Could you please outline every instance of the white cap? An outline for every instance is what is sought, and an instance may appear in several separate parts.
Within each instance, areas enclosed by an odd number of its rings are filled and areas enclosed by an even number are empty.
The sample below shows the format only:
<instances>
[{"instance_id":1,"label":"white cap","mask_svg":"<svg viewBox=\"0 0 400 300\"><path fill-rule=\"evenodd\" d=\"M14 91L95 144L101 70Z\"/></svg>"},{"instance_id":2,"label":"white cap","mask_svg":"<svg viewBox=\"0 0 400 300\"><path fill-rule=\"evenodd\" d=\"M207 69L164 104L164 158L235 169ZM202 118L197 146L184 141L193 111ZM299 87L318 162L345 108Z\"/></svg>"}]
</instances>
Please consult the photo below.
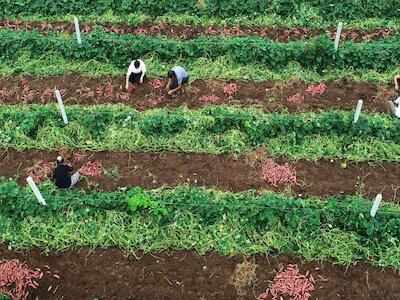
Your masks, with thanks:
<instances>
[{"instance_id":1,"label":"white cap","mask_svg":"<svg viewBox=\"0 0 400 300\"><path fill-rule=\"evenodd\" d=\"M57 160L60 164L63 160L63 157L61 156L57 156Z\"/></svg>"}]
</instances>

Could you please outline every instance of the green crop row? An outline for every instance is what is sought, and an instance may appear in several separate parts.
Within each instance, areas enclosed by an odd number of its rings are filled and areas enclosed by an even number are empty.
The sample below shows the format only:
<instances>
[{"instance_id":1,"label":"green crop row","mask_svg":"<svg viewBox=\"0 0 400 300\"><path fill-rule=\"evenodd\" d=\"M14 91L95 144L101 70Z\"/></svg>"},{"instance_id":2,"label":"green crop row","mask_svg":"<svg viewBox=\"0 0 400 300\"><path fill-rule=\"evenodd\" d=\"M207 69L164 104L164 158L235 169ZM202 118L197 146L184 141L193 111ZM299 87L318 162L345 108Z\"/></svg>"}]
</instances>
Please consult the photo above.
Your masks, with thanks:
<instances>
[{"instance_id":1,"label":"green crop row","mask_svg":"<svg viewBox=\"0 0 400 300\"><path fill-rule=\"evenodd\" d=\"M233 25L271 27L280 26L290 28L302 26L301 27L320 29L328 29L337 26L336 19L325 20L314 12L305 8L299 12L299 15L286 18L279 16L275 14L261 15L251 19L244 16L236 16L227 18L223 18L215 16L205 16L185 14L176 14L176 13L157 16L153 16L137 12L125 15L117 15L110 11L104 14L76 15L69 14L44 16L39 14L32 14L21 16L12 16L8 15L6 19L14 21L18 20L24 23L35 22L43 23L54 22L68 22L72 23L75 16L82 22L86 23L99 24L109 23L114 24L126 24L133 27L143 24L145 22L152 22L156 24L163 23L167 23L173 25L194 25L207 26L218 25L222 26L226 24ZM343 23L344 29L352 29L369 30L387 28L393 31L400 31L400 20L395 18L390 19L374 18L360 18Z\"/></svg>"},{"instance_id":2,"label":"green crop row","mask_svg":"<svg viewBox=\"0 0 400 300\"><path fill-rule=\"evenodd\" d=\"M318 159L322 157L332 157L350 159L359 161L374 160L390 160L399 161L400 122L387 116L378 114L362 115L357 124L352 124L354 112L334 111L316 113L289 114L281 113L267 114L254 109L241 109L218 106L211 106L198 110L183 108L175 109L158 109L140 112L122 105L95 106L91 107L77 105L66 107L70 124L64 127L57 107L53 105L40 105L14 106L0 105L0 146L21 149L58 149L64 147L98 150L136 150L155 151L166 150L192 152L225 153L237 153L262 146L268 147L273 155L286 155L291 158L299 158Z\"/></svg>"},{"instance_id":3,"label":"green crop row","mask_svg":"<svg viewBox=\"0 0 400 300\"><path fill-rule=\"evenodd\" d=\"M9 249L24 250L35 248L41 248L44 252L55 251L64 251L86 246L93 248L119 247L128 253L133 254L137 251L148 253L155 253L166 250L178 250L195 251L202 255L210 254L211 251L216 251L223 255L244 255L259 254L268 255L285 254L296 255L310 261L332 260L341 264L349 265L354 264L359 260L365 260L381 267L393 267L400 271L400 249L399 245L382 246L371 241L365 243L357 234L327 228L315 234L308 235L301 232L289 233L286 228L280 225L270 230L260 232L249 226L245 227L238 226L241 217L235 215L227 216L225 220L209 225L204 225L195 217L188 213L181 214L174 223L162 225L151 217L139 216L133 218L130 214L113 211L105 213L100 213L88 218L78 217L72 210L66 214L48 217L27 217L16 226L14 220L0 216L0 243L7 243Z\"/></svg>"},{"instance_id":4,"label":"green crop row","mask_svg":"<svg viewBox=\"0 0 400 300\"><path fill-rule=\"evenodd\" d=\"M78 2L70 1L28 0L0 0L0 15L11 15L39 13L45 15L82 14L103 14L110 10L118 14L126 14L136 12L146 13L152 15L160 15L168 13L189 13L199 15L230 17L237 16L246 16L253 17L267 13L274 13L282 17L298 16L301 11L308 10L324 19L338 18L349 19L353 19L369 17L400 17L400 11L397 0L382 0L378 1L368 0L364 1L358 0L345 0L332 4L332 1L326 0L271 0L267 1L263 0L204 0L200 1L184 0L174 2L163 0L111 0L91 1L87 0Z\"/></svg>"},{"instance_id":5,"label":"green crop row","mask_svg":"<svg viewBox=\"0 0 400 300\"><path fill-rule=\"evenodd\" d=\"M151 54L166 62L170 62L179 58L188 59L194 59L205 57L214 59L221 56L228 56L236 63L244 64L253 63L265 64L270 68L275 70L286 67L290 62L296 62L306 68L317 69L321 74L325 69L350 68L368 70L368 69L384 71L399 65L400 57L400 40L396 36L375 41L369 41L358 43L348 41L341 44L339 53L335 56L332 40L326 34L313 39L293 41L288 43L282 43L258 37L246 37L222 39L215 37L200 37L194 40L182 41L178 39L168 39L139 35L119 35L107 33L93 32L83 36L83 45L79 46L74 38L62 36L55 33L50 33L42 35L34 31L16 31L8 30L0 30L0 40L1 58L10 60L17 59L21 49L29 50L32 58L37 58L49 52L56 52L61 54L63 58L70 59L88 60L92 59L102 62L108 62L120 67L124 66L135 57L141 57Z\"/></svg>"},{"instance_id":6,"label":"green crop row","mask_svg":"<svg viewBox=\"0 0 400 300\"><path fill-rule=\"evenodd\" d=\"M272 70L260 63L255 63L237 64L230 57L222 56L216 59L198 58L200 59L186 60L180 59L165 63L153 56L147 56L143 57L146 63L149 76L154 77L161 77L165 75L170 68L177 64L185 66L189 71L191 79L248 80L264 81L265 80L302 80L308 82L318 82L330 80L352 79L359 82L393 83L393 76L400 73L400 66L380 72L373 70L360 69L354 70L350 68L342 69L335 69L319 74L314 70L307 68L302 68L298 63L291 63L285 68L276 70ZM111 75L114 76L124 76L129 63L129 61L122 67L117 67L113 64L91 60L87 61L66 59L59 54L52 52L35 58L28 52L23 49L16 54L16 59L6 60L0 60L0 75L6 77L19 74L35 76L72 75L80 75L98 78Z\"/></svg>"},{"instance_id":7,"label":"green crop row","mask_svg":"<svg viewBox=\"0 0 400 300\"><path fill-rule=\"evenodd\" d=\"M400 234L400 208L390 204L382 204L374 218L369 215L372 203L360 197L330 198L324 201L316 199L309 200L293 199L283 195L251 191L235 194L198 188L182 187L170 189L145 190L138 188L125 191L87 193L77 190L58 191L51 183L42 184L39 188L47 202L46 206L40 205L28 187L22 189L15 181L2 179L0 183L0 220L0 239L18 241L26 246L48 247L53 242L65 247L84 246L119 246L133 250L162 242L159 231L153 231L129 243L125 240L113 245L118 236L122 236L126 239L135 234L130 225L134 223L142 224L141 232L150 227L163 228L180 227L181 240L190 240L186 247L190 250L202 248L196 240L205 235L212 239L228 238L223 233L229 233L230 239L235 240L241 245L234 250L227 240L223 249L217 249L225 254L265 251L253 246L256 240L262 237L277 242L278 234L284 232L289 240L279 243L283 251L287 251L293 237L303 239L303 246L314 241L328 232L339 232L347 238L346 244L356 237L357 242L364 247L378 247L382 249L392 249L398 245ZM48 244L41 244L39 235L48 235L53 231L55 236L66 226L74 226L74 232L82 232L75 228L81 226L100 237L108 236L108 245L95 244L91 239L81 239L72 244L69 238L58 238ZM59 222L51 229L46 225L48 221L60 218L69 218L72 214L79 226L70 221L69 225ZM188 219L200 231L214 228L218 231L208 235L203 231L200 235L192 236ZM119 215L121 219L99 227L98 220L108 219L111 215ZM400 258L397 254L390 259L399 265ZM358 257L361 252L355 252L351 255ZM31 224L30 230L26 229L27 223ZM373 257L374 253L369 252L369 258ZM210 247L210 240L206 244ZM150 247L149 251L156 250Z\"/></svg>"}]
</instances>

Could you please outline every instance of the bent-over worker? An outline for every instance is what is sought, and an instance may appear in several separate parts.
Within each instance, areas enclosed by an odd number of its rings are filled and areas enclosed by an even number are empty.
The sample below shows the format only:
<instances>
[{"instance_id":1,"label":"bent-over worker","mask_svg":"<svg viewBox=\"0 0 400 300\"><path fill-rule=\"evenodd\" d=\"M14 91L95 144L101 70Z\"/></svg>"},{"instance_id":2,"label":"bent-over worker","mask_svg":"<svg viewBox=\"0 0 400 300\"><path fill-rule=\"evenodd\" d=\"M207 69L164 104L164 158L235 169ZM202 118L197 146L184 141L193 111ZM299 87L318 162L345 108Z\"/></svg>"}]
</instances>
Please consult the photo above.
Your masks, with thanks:
<instances>
[{"instance_id":1,"label":"bent-over worker","mask_svg":"<svg viewBox=\"0 0 400 300\"><path fill-rule=\"evenodd\" d=\"M73 188L79 180L80 176L79 172L75 172L71 177L69 173L73 171L73 168L71 166L67 165L64 164L64 159L62 156L58 156L56 161L57 165L58 166L54 169L53 176L54 180L55 178L55 183L58 188Z\"/></svg>"},{"instance_id":2,"label":"bent-over worker","mask_svg":"<svg viewBox=\"0 0 400 300\"><path fill-rule=\"evenodd\" d=\"M177 92L181 90L183 85L189 82L189 76L187 72L183 67L179 66L176 66L170 70L167 75L168 77L168 82L166 87L166 91L168 95L172 95Z\"/></svg>"},{"instance_id":3,"label":"bent-over worker","mask_svg":"<svg viewBox=\"0 0 400 300\"><path fill-rule=\"evenodd\" d=\"M400 118L400 75L396 75L395 77L394 75L394 83L395 91L397 92L397 96L395 100L391 101L387 101L387 105L388 113L394 117L396 117Z\"/></svg>"},{"instance_id":4,"label":"bent-over worker","mask_svg":"<svg viewBox=\"0 0 400 300\"><path fill-rule=\"evenodd\" d=\"M142 84L146 78L146 67L143 61L139 59L135 59L137 60L132 61L128 69L126 76L126 84L125 86L126 90L129 90L129 84L133 84L137 83Z\"/></svg>"}]
</instances>

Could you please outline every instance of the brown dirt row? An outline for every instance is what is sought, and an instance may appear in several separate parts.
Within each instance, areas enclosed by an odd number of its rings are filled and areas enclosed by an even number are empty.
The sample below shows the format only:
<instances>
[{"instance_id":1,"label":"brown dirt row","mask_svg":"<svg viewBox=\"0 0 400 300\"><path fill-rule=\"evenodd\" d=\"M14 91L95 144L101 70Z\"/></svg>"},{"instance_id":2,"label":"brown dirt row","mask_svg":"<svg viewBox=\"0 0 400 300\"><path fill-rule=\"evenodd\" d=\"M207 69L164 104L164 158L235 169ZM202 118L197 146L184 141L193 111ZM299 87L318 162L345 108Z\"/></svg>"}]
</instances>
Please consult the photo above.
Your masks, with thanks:
<instances>
[{"instance_id":1,"label":"brown dirt row","mask_svg":"<svg viewBox=\"0 0 400 300\"><path fill-rule=\"evenodd\" d=\"M186 40L190 39L194 39L202 35L227 37L232 36L259 36L283 42L287 42L291 40L305 39L317 36L323 34L327 34L334 39L336 32L336 28L322 29L308 29L303 27L293 28L288 28L280 26L271 27L259 26L233 25L227 25L223 26L219 25L206 26L194 25L173 25L166 23L154 23L150 21L146 21L133 28L128 24L122 24L114 25L109 23L97 24L104 31L109 31L118 34L139 34L155 36L159 35L171 38L178 38ZM42 23L34 22L10 21L5 20L0 23L0 28L8 28L18 30L36 30L40 32L54 31L71 33L75 31L73 22L46 22ZM376 40L398 33L389 29L359 30L361 29L343 29L341 36L342 40L362 41L365 40ZM86 33L93 31L96 24L90 23L81 23L81 32Z\"/></svg>"},{"instance_id":2,"label":"brown dirt row","mask_svg":"<svg viewBox=\"0 0 400 300\"><path fill-rule=\"evenodd\" d=\"M186 87L184 93L175 99L165 95L165 80L151 79L138 87L129 95L125 90L124 76L118 77L106 77L98 79L76 76L29 77L16 76L0 79L0 103L11 104L56 102L53 92L54 86L62 90L63 100L66 104L83 104L88 105L106 103L124 103L139 110L144 110L159 107L175 108L186 104L190 108L199 108L209 104L227 105L242 107L255 107L271 112L286 109L291 112L314 111L332 109L354 110L359 98L364 100L363 110L374 112L385 112L385 101L393 99L395 94L392 88L388 86L365 83L357 83L351 80L333 81L325 82L326 88L324 94L312 96L307 90L309 84L299 81L282 82L278 81L265 81L261 82L249 81L230 81L237 86L237 93L230 100L224 89L229 83L216 80L196 80ZM289 101L290 97L297 94L304 96L304 100L300 103Z\"/></svg>"},{"instance_id":3,"label":"brown dirt row","mask_svg":"<svg viewBox=\"0 0 400 300\"><path fill-rule=\"evenodd\" d=\"M53 252L48 255L42 254L40 250L35 249L23 254L9 251L4 245L0 249L0 259L19 259L27 262L29 266L47 270L45 265L49 266L51 274L45 272L36 291L31 290L29 299L44 300L61 299L66 300L89 299L126 300L130 299L145 300L149 299L167 300L172 299L176 300L247 299L255 299L268 288L280 267L286 268L288 264L297 264L304 275L308 270L315 280L315 289L311 294L311 299L323 299L374 300L379 299L392 300L400 298L400 276L390 269L383 270L365 263L359 263L348 268L330 263L304 262L295 257L285 256L270 257L266 256L254 256L246 259L240 256L226 257L213 253L201 256L191 252L165 252L153 254L142 254L140 259L124 255L120 250L113 248L93 252L87 249L82 249L59 253ZM250 260L257 265L254 285L244 289L247 295L239 297L234 286L229 282L234 273L236 265ZM58 273L60 280L52 276Z\"/></svg>"},{"instance_id":4,"label":"brown dirt row","mask_svg":"<svg viewBox=\"0 0 400 300\"><path fill-rule=\"evenodd\" d=\"M25 186L28 170L39 162L54 162L57 155L62 154L73 167L77 170L89 161L100 163L105 171L101 176L90 177L79 182L78 187L87 190L95 188L108 191L115 190L119 187L130 187L139 186L150 189L166 186L171 187L184 184L196 186L214 187L221 190L236 192L252 189L266 189L278 192L286 192L298 197L305 198L315 196L323 197L361 194L372 200L379 192L383 193L384 201L399 203L400 195L397 191L399 187L400 169L399 164L391 163L384 163L377 165L371 165L367 163L345 163L341 161L334 161L322 160L317 163L301 160L296 162L281 159L275 160L280 164L287 163L296 170L298 184L290 189L283 184L275 187L265 181L262 177L262 168L260 163L266 156L264 151L251 152L240 158L229 156L218 156L198 154L156 153L100 152L78 152L86 155L82 160L78 161L75 156L76 152L64 150L59 152L29 151L19 152L9 149L0 151L0 175L7 178L18 177L18 183Z\"/></svg>"}]
</instances>

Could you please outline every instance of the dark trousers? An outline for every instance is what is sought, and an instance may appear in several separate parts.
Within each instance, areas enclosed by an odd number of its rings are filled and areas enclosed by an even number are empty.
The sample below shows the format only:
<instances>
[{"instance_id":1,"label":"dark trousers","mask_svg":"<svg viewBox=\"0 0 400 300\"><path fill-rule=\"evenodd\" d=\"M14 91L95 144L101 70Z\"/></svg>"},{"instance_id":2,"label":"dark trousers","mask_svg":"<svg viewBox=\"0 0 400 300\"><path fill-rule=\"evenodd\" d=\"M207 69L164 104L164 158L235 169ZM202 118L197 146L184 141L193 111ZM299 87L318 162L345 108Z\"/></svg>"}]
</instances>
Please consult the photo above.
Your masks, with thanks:
<instances>
[{"instance_id":1,"label":"dark trousers","mask_svg":"<svg viewBox=\"0 0 400 300\"><path fill-rule=\"evenodd\" d=\"M136 74L135 73L131 73L129 76L129 82L132 84L136 83L140 83L140 79L142 75L142 72ZM146 74L144 77L144 80L146 80Z\"/></svg>"},{"instance_id":2,"label":"dark trousers","mask_svg":"<svg viewBox=\"0 0 400 300\"><path fill-rule=\"evenodd\" d=\"M174 79L171 84L170 88L173 89L177 88L178 87L178 83L177 79ZM188 83L189 77L190 76L183 78L182 81L182 85Z\"/></svg>"}]
</instances>

